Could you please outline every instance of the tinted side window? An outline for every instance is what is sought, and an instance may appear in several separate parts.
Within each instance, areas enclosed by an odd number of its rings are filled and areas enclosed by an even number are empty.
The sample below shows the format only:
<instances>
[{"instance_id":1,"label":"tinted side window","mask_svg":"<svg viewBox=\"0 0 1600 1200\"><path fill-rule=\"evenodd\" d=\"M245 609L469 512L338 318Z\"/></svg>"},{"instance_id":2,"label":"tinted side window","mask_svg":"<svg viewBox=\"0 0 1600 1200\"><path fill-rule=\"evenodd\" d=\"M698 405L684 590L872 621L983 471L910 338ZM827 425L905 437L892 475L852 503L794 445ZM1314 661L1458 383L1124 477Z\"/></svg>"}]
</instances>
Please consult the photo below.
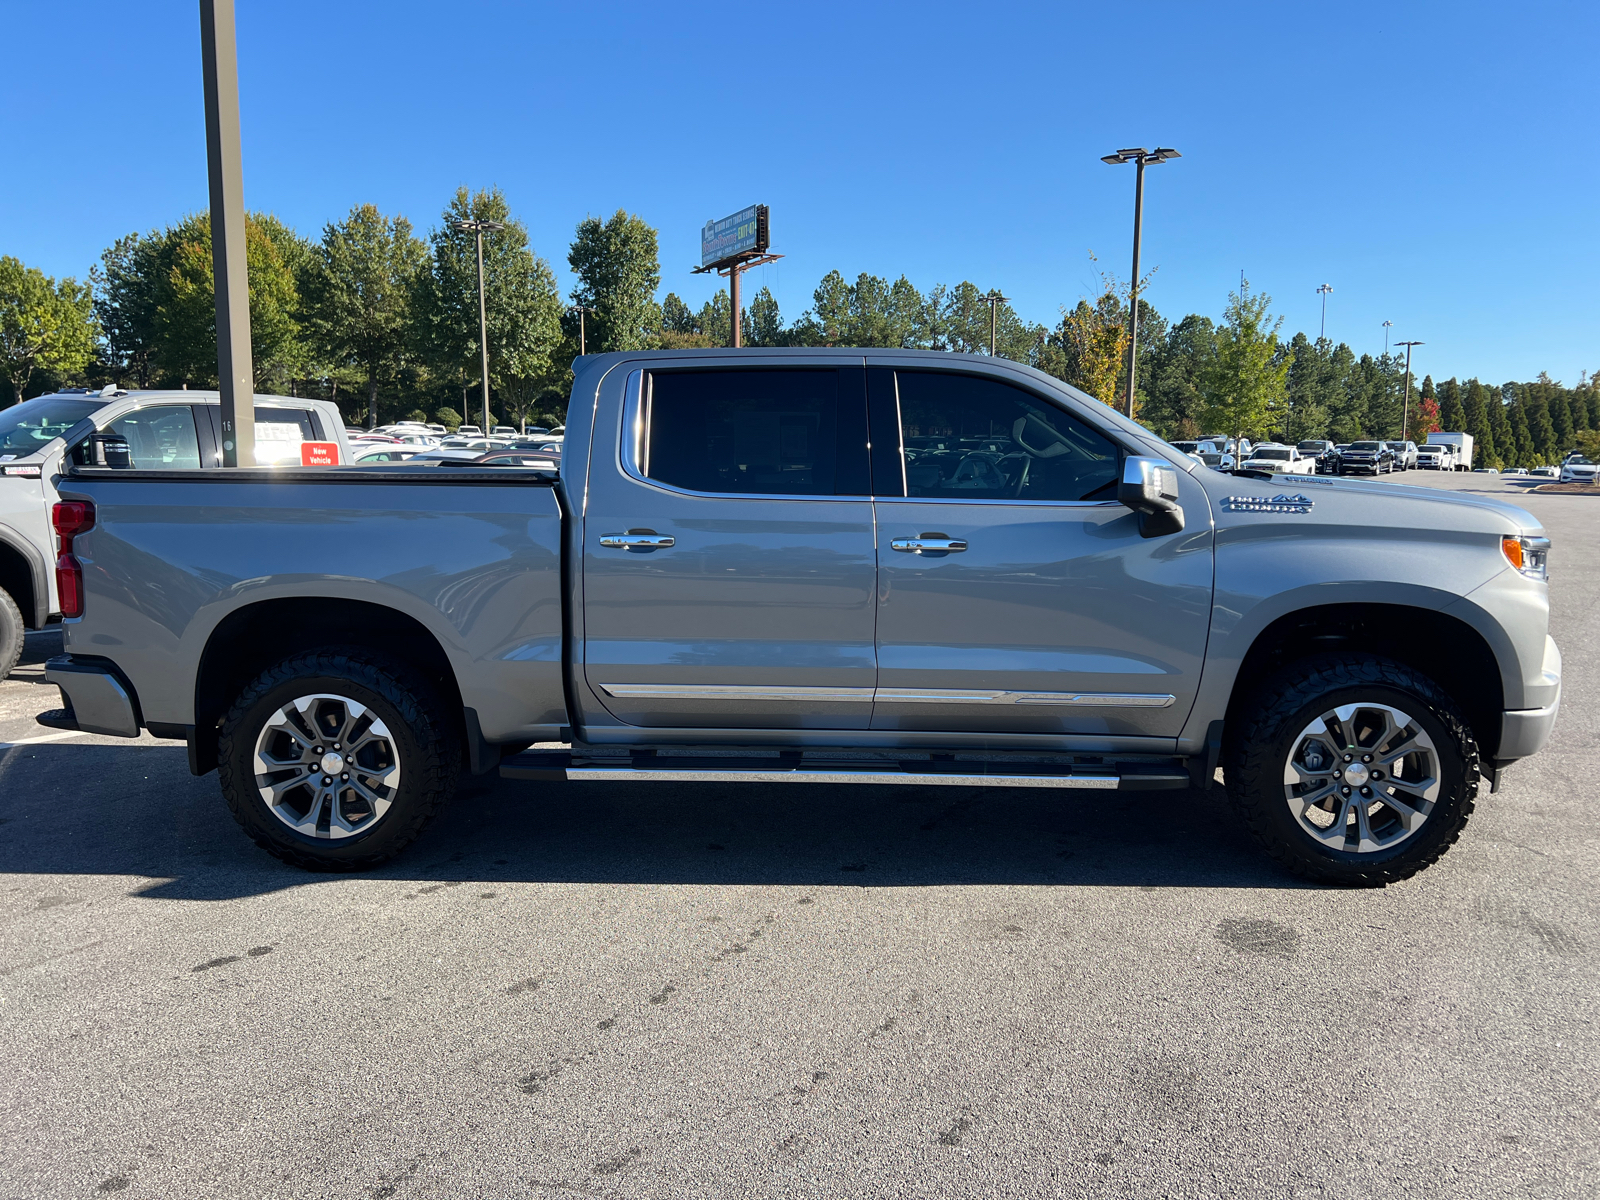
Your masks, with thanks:
<instances>
[{"instance_id":1,"label":"tinted side window","mask_svg":"<svg viewBox=\"0 0 1600 1200\"><path fill-rule=\"evenodd\" d=\"M907 496L958 499L1012 499L1024 501L1076 501L1114 498L1119 459L1117 447L1103 435L1076 418L1016 388L994 380L950 373L901 371L896 374Z\"/></svg>"},{"instance_id":2,"label":"tinted side window","mask_svg":"<svg viewBox=\"0 0 1600 1200\"><path fill-rule=\"evenodd\" d=\"M111 423L109 430L127 440L131 467L137 469L199 469L201 465L198 439L193 411L187 404L143 408L127 414Z\"/></svg>"},{"instance_id":3,"label":"tinted side window","mask_svg":"<svg viewBox=\"0 0 1600 1200\"><path fill-rule=\"evenodd\" d=\"M641 474L665 484L698 492L782 495L864 495L868 493L863 372L859 369L789 369L659 372L648 379L648 434Z\"/></svg>"}]
</instances>

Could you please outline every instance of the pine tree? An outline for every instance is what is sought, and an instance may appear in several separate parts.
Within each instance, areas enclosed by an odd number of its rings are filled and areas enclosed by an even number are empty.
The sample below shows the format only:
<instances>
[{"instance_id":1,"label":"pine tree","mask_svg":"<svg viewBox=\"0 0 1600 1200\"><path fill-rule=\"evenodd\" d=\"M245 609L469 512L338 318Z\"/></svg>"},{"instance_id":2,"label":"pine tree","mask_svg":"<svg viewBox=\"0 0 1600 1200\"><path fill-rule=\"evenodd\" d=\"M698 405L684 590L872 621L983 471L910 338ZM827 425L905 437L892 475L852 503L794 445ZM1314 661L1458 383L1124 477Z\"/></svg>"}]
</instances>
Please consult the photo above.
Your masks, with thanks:
<instances>
[{"instance_id":1,"label":"pine tree","mask_svg":"<svg viewBox=\"0 0 1600 1200\"><path fill-rule=\"evenodd\" d=\"M1440 420L1443 430L1451 432L1461 432L1466 430L1467 417L1463 403L1460 386L1453 377L1440 386Z\"/></svg>"},{"instance_id":2,"label":"pine tree","mask_svg":"<svg viewBox=\"0 0 1600 1200\"><path fill-rule=\"evenodd\" d=\"M1525 406L1518 396L1507 408L1513 442L1513 448L1509 461L1511 466L1530 467L1535 465Z\"/></svg>"},{"instance_id":3,"label":"pine tree","mask_svg":"<svg viewBox=\"0 0 1600 1200\"><path fill-rule=\"evenodd\" d=\"M1474 465L1488 466L1495 455L1495 449L1487 404L1489 393L1479 380L1472 378L1467 384L1463 401L1466 417L1466 431L1474 438Z\"/></svg>"}]
</instances>

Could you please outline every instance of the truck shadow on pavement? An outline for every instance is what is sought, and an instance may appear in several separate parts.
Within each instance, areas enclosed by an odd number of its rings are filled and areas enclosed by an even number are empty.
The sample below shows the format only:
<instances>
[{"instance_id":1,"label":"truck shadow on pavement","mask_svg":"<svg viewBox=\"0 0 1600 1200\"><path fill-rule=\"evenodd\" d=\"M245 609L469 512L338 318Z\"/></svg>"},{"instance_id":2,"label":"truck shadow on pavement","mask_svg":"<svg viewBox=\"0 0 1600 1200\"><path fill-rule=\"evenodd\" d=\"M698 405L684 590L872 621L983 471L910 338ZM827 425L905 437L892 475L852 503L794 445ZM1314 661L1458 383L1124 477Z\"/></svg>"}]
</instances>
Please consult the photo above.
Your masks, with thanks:
<instances>
[{"instance_id":1,"label":"truck shadow on pavement","mask_svg":"<svg viewBox=\"0 0 1600 1200\"><path fill-rule=\"evenodd\" d=\"M405 881L914 887L946 885L1293 888L1303 886L1260 855L1231 817L1220 792L1153 792L1113 795L1030 789L511 782L485 778L464 780L457 800L400 859L362 877ZM165 899L226 900L344 878L285 866L254 846L233 822L213 777L189 776L184 751L174 747L41 744L15 747L0 758L0 872L145 877L129 894Z\"/></svg>"}]
</instances>

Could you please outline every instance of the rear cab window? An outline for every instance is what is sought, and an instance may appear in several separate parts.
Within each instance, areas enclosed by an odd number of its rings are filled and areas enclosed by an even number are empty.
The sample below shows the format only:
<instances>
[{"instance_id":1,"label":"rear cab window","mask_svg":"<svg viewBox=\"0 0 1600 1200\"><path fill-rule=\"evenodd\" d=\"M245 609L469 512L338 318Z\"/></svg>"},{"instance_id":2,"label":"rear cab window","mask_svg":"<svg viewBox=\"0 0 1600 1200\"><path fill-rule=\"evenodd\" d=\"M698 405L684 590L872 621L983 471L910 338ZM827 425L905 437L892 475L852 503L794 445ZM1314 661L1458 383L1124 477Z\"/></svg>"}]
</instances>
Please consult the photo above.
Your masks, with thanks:
<instances>
[{"instance_id":1,"label":"rear cab window","mask_svg":"<svg viewBox=\"0 0 1600 1200\"><path fill-rule=\"evenodd\" d=\"M640 436L633 467L642 478L687 491L712 494L794 496L865 495L869 494L863 371L858 368L779 368L652 372L646 377Z\"/></svg>"}]
</instances>

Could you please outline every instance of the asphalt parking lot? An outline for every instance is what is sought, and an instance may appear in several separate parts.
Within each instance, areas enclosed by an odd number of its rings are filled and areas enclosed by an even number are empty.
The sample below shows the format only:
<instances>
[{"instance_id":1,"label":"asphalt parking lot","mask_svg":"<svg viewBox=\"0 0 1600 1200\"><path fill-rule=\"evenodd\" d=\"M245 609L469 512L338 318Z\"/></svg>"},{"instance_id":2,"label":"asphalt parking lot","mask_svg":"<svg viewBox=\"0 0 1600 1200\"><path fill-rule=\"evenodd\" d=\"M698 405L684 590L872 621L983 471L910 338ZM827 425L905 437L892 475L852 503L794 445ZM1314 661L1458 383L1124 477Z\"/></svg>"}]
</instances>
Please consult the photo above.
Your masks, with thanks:
<instances>
[{"instance_id":1,"label":"asphalt parking lot","mask_svg":"<svg viewBox=\"0 0 1600 1200\"><path fill-rule=\"evenodd\" d=\"M1550 748L1511 770L1446 859L1414 880L1382 891L1319 890L1282 875L1246 843L1213 793L1142 793L1121 800L1021 790L477 783L401 862L361 878L317 877L277 864L244 839L209 778L191 778L181 746L76 735L51 739L32 714L58 703L40 670L58 635L33 634L23 666L0 686L0 907L0 1197L752 1197L931 1196L1590 1197L1600 1188L1600 915L1594 783L1600 772L1600 497L1524 496L1551 535L1553 631L1566 656L1564 707ZM1421 473L1395 481L1511 494L1497 478Z\"/></svg>"}]
</instances>

